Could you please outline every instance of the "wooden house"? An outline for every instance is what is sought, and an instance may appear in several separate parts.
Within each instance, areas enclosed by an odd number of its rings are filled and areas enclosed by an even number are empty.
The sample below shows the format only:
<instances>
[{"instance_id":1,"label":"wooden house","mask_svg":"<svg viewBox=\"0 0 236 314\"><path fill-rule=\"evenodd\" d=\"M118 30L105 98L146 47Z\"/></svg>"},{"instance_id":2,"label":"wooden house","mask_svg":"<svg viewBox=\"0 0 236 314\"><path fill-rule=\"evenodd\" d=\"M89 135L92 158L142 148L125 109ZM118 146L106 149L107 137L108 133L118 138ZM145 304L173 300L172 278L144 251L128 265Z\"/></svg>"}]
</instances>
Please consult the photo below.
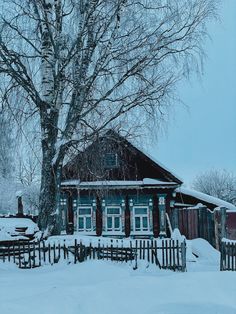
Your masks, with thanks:
<instances>
[{"instance_id":1,"label":"wooden house","mask_svg":"<svg viewBox=\"0 0 236 314\"><path fill-rule=\"evenodd\" d=\"M61 184L61 207L64 227L70 232L75 231L88 234L95 235L127 237L159 237L166 236L168 219L167 213L172 221L173 219L175 189L181 185L182 181L169 170L150 156L113 131L109 131L103 136L99 138L90 145L66 165L63 170L63 180Z\"/></svg>"}]
</instances>

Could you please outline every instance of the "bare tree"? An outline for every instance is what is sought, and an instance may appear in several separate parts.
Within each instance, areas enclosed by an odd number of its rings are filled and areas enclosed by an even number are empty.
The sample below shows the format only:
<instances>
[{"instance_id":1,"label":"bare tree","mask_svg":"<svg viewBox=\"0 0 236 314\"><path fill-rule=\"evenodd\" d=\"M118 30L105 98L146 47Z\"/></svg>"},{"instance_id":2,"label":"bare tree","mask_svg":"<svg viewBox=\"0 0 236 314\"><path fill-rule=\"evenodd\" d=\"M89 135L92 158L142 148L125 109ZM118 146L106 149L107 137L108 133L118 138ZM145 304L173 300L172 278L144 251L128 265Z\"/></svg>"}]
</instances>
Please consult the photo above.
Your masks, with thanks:
<instances>
[{"instance_id":1,"label":"bare tree","mask_svg":"<svg viewBox=\"0 0 236 314\"><path fill-rule=\"evenodd\" d=\"M193 188L194 188L199 191L207 194L221 199L227 201L236 205L236 176L229 172L225 170L210 170L198 176L197 176L193 183Z\"/></svg>"},{"instance_id":2,"label":"bare tree","mask_svg":"<svg viewBox=\"0 0 236 314\"><path fill-rule=\"evenodd\" d=\"M203 55L202 43L206 33L206 21L215 16L217 0L58 0L15 0L9 1L1 0L0 33L0 73L4 79L2 99L11 109L20 112L23 117L31 118L36 115L40 124L41 132L42 159L40 209L39 221L41 228L50 230L57 225L58 210L56 204L57 180L57 171L69 149L86 141L90 141L102 131L121 122L124 117L139 113L140 120L144 113L149 113L151 117L161 117L165 112L177 82L192 70L197 70Z\"/></svg>"},{"instance_id":3,"label":"bare tree","mask_svg":"<svg viewBox=\"0 0 236 314\"><path fill-rule=\"evenodd\" d=\"M13 156L13 151L15 144L14 139L13 141L12 131L9 123L8 116L2 113L0 113L0 176L5 179L6 179L10 178L13 174L14 163Z\"/></svg>"}]
</instances>

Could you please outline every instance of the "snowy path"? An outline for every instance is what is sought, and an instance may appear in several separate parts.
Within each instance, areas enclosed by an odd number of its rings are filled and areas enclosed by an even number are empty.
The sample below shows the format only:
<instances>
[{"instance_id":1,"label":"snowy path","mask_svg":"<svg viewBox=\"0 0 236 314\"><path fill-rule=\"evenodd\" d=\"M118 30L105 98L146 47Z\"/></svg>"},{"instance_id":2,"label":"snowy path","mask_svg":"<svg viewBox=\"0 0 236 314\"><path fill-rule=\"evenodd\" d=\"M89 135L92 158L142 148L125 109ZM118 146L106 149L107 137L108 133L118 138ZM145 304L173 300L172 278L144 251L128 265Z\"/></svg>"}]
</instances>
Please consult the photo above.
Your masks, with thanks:
<instances>
[{"instance_id":1,"label":"snowy path","mask_svg":"<svg viewBox=\"0 0 236 314\"><path fill-rule=\"evenodd\" d=\"M7 314L93 314L194 314L236 314L236 272L198 271L183 273L176 273L168 271L159 271L154 267L145 268L143 264L138 270L134 271L129 265L98 261L89 261L81 264L49 266L31 270L19 270L12 266L8 269L0 266L0 314Z\"/></svg>"}]
</instances>

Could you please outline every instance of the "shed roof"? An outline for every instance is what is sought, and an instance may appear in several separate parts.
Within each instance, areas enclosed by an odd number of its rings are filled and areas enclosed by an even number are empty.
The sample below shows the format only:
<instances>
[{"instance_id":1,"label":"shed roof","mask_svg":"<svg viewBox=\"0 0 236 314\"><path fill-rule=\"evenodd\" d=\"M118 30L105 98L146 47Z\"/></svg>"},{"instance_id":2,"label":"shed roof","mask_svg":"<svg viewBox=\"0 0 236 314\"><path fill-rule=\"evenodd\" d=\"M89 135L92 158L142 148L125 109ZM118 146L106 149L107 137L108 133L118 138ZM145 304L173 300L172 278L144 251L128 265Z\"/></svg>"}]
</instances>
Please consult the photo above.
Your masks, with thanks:
<instances>
[{"instance_id":1,"label":"shed roof","mask_svg":"<svg viewBox=\"0 0 236 314\"><path fill-rule=\"evenodd\" d=\"M220 199L206 194L192 189L188 189L183 187L178 187L176 190L176 192L181 194L190 196L195 198L199 200L207 203L215 205L215 207L225 207L230 210L235 211L236 211L236 206L230 203Z\"/></svg>"}]
</instances>

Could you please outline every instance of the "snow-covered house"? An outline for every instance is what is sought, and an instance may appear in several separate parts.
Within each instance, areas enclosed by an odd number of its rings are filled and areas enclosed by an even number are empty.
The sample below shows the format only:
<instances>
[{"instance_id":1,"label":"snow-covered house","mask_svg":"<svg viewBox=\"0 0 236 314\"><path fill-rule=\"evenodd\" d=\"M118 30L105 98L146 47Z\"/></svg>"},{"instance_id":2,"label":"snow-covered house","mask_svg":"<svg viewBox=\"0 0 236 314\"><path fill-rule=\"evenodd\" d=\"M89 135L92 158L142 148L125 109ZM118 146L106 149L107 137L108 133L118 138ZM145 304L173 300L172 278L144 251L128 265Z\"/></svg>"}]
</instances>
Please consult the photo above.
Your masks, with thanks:
<instances>
[{"instance_id":1,"label":"snow-covered house","mask_svg":"<svg viewBox=\"0 0 236 314\"><path fill-rule=\"evenodd\" d=\"M155 159L145 152L132 144L127 140L113 131L109 131L104 136L100 137L68 163L63 170L63 180L61 184L61 206L64 228L71 232L75 231L89 234L113 236L153 237L164 236L168 233L170 223L174 228L178 218L178 205L181 201L178 197L183 183L181 179ZM202 202L196 198L194 205Z\"/></svg>"},{"instance_id":2,"label":"snow-covered house","mask_svg":"<svg viewBox=\"0 0 236 314\"><path fill-rule=\"evenodd\" d=\"M175 193L175 189L181 185L182 181L175 175L156 160L133 145L128 141L113 131L109 131L106 135L100 137L64 167L64 179L61 184L62 188L61 202L61 206L64 219L64 224L69 223L77 231L100 235L139 236L153 236L166 235L166 213L170 213L174 202Z\"/></svg>"}]
</instances>

